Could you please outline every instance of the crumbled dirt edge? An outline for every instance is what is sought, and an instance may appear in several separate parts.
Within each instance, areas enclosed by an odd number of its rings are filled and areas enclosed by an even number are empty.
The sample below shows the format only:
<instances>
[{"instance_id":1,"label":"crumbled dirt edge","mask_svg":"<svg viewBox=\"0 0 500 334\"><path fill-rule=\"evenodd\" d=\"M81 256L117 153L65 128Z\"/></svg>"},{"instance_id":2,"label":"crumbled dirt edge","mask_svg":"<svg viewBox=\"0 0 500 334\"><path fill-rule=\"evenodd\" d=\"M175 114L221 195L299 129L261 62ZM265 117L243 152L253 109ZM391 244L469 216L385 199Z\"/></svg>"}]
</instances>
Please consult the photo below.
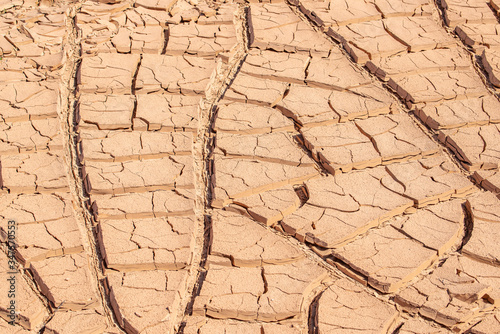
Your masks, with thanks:
<instances>
[{"instance_id":1,"label":"crumbled dirt edge","mask_svg":"<svg viewBox=\"0 0 500 334\"><path fill-rule=\"evenodd\" d=\"M241 65L245 58L248 46L246 26L247 8L244 4L238 4L233 20L237 36L237 43L231 51L229 59L226 64L219 59L215 69L205 90L205 96L200 102L198 110L199 123L193 150L196 198L195 199L195 212L197 225L195 229L195 244L192 261L186 284L187 288L185 294L181 300L178 315L173 328L176 333L182 332L185 325L185 318L191 314L194 301L201 289L206 275L206 266L209 253L212 230L211 221L212 177L212 156L214 148L214 138L213 126L217 103L221 99L229 85L238 72Z\"/></svg>"},{"instance_id":2,"label":"crumbled dirt edge","mask_svg":"<svg viewBox=\"0 0 500 334\"><path fill-rule=\"evenodd\" d=\"M81 2L70 4L66 14L66 32L65 41L67 58L63 68L60 83L60 107L58 112L63 140L64 156L66 163L69 187L74 203L74 213L81 236L82 245L89 261L90 279L93 290L98 298L106 316L108 327L114 327L125 333L118 323L111 306L110 300L105 287L104 262L97 241L94 216L90 210L90 200L86 192L82 175L82 166L78 153L78 136L76 119L77 89L77 76L81 62L81 37L76 26L76 14L81 8Z\"/></svg>"}]
</instances>

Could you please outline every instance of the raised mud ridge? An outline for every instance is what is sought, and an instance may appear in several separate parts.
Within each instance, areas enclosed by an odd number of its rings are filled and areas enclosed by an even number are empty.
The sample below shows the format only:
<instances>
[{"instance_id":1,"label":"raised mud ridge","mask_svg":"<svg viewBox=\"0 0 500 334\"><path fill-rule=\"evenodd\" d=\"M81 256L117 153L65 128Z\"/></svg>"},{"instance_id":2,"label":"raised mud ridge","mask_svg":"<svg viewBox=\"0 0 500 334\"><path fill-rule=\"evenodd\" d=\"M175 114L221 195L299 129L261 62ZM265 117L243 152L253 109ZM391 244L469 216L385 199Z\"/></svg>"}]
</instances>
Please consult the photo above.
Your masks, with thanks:
<instances>
[{"instance_id":1,"label":"raised mud ridge","mask_svg":"<svg viewBox=\"0 0 500 334\"><path fill-rule=\"evenodd\" d=\"M495 0L405 0L315 1L109 0L0 0L0 250L0 333L182 333L187 334L230 333L270 334L285 333L500 333L500 94L500 63L498 59L500 3ZM9 295L11 271L9 256L15 256L15 299ZM9 324L9 308L13 299L17 314L13 325Z\"/></svg>"}]
</instances>

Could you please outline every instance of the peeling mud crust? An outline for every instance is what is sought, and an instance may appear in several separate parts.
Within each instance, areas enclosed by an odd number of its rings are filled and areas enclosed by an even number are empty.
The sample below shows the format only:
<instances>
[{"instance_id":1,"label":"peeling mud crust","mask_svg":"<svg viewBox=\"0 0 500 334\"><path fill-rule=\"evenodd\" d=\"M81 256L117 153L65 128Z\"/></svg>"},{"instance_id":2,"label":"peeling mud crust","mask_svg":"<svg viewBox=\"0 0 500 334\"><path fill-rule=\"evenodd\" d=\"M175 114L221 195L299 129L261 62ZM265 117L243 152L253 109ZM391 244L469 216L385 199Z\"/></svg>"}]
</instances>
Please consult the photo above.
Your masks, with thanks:
<instances>
[{"instance_id":1,"label":"peeling mud crust","mask_svg":"<svg viewBox=\"0 0 500 334\"><path fill-rule=\"evenodd\" d=\"M500 331L500 250L497 242L500 235L500 107L497 91L500 64L495 53L500 45L497 1L415 0L316 1L94 0L78 1L0 1L0 241L3 250L0 271L7 276L8 219L17 221L16 257L19 270L16 326L8 325L8 295L0 295L0 332L13 333L293 333L492 333Z\"/></svg>"}]
</instances>

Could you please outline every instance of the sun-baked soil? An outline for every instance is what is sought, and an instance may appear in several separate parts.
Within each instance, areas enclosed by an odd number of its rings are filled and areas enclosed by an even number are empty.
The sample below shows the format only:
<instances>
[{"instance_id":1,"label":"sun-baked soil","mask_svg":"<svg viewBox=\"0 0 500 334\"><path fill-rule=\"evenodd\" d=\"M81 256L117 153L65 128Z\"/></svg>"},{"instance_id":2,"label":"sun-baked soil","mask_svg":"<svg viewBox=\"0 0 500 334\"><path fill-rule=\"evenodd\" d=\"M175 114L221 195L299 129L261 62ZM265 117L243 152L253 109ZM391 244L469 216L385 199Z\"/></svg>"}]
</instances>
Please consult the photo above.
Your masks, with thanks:
<instances>
[{"instance_id":1,"label":"sun-baked soil","mask_svg":"<svg viewBox=\"0 0 500 334\"><path fill-rule=\"evenodd\" d=\"M499 333L500 327L500 9L499 0L283 0L259 1L187 0L0 0L0 333L90 334L99 333L271 334L380 333L394 334L455 333ZM13 299L17 313L11 325L8 312ZM15 276L15 298L9 295L11 275ZM15 266L10 268L9 255L15 255ZM10 240L11 220L17 228Z\"/></svg>"}]
</instances>

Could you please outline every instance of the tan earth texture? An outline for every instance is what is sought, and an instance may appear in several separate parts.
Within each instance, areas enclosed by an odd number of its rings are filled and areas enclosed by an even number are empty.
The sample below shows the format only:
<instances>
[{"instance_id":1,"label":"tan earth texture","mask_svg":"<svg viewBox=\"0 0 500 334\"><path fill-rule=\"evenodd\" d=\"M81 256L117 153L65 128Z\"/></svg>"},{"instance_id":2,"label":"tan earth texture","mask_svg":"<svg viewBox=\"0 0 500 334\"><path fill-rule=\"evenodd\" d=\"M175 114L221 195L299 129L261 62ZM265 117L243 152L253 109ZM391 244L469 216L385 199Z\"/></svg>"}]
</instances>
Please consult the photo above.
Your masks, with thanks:
<instances>
[{"instance_id":1,"label":"tan earth texture","mask_svg":"<svg viewBox=\"0 0 500 334\"><path fill-rule=\"evenodd\" d=\"M0 334L168 334L383 334L500 333L500 0L0 0Z\"/></svg>"}]
</instances>

